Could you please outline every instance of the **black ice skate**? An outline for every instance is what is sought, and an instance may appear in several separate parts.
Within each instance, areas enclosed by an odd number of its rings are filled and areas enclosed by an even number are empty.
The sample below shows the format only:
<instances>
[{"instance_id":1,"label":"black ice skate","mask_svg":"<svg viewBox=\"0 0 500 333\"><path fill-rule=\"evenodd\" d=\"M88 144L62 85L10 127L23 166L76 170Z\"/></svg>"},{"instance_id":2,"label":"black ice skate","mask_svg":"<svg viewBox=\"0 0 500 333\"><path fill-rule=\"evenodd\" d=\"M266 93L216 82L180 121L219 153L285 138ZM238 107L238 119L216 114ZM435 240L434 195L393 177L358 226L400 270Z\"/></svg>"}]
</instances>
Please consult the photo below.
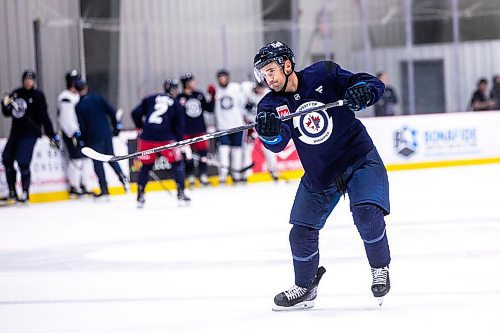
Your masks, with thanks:
<instances>
[{"instance_id":1,"label":"black ice skate","mask_svg":"<svg viewBox=\"0 0 500 333\"><path fill-rule=\"evenodd\" d=\"M17 203L19 199L16 191L14 190L10 190L7 196L2 198L0 198L0 204L3 205L7 205Z\"/></svg>"},{"instance_id":2,"label":"black ice skate","mask_svg":"<svg viewBox=\"0 0 500 333\"><path fill-rule=\"evenodd\" d=\"M78 189L72 186L71 185L69 192L70 197L74 198L78 198L84 194L81 189Z\"/></svg>"},{"instance_id":3,"label":"black ice skate","mask_svg":"<svg viewBox=\"0 0 500 333\"><path fill-rule=\"evenodd\" d=\"M23 204L27 204L29 201L29 194L27 190L23 190L20 196L18 196L17 201L18 203Z\"/></svg>"},{"instance_id":4,"label":"black ice skate","mask_svg":"<svg viewBox=\"0 0 500 333\"><path fill-rule=\"evenodd\" d=\"M97 201L109 201L109 192L106 188L106 190L102 191L98 194L94 194L93 198Z\"/></svg>"},{"instance_id":5,"label":"black ice skate","mask_svg":"<svg viewBox=\"0 0 500 333\"><path fill-rule=\"evenodd\" d=\"M143 186L139 186L137 196L137 208L143 208L145 203L144 188L141 187Z\"/></svg>"},{"instance_id":6,"label":"black ice skate","mask_svg":"<svg viewBox=\"0 0 500 333\"><path fill-rule=\"evenodd\" d=\"M294 285L289 289L275 296L274 300L275 306L273 307L273 311L287 311L308 309L314 307L314 301L316 298L318 285L323 275L327 270L322 266L318 268L315 282L311 287L305 288Z\"/></svg>"},{"instance_id":7,"label":"black ice skate","mask_svg":"<svg viewBox=\"0 0 500 333\"><path fill-rule=\"evenodd\" d=\"M372 276L373 279L371 289L373 294L377 299L380 307L382 305L384 297L390 290L389 267L388 266L381 268L371 268Z\"/></svg>"},{"instance_id":8,"label":"black ice skate","mask_svg":"<svg viewBox=\"0 0 500 333\"><path fill-rule=\"evenodd\" d=\"M179 189L177 194L177 198L179 203L179 205L188 205L191 201L191 199L185 194L184 190L180 189Z\"/></svg>"}]
</instances>

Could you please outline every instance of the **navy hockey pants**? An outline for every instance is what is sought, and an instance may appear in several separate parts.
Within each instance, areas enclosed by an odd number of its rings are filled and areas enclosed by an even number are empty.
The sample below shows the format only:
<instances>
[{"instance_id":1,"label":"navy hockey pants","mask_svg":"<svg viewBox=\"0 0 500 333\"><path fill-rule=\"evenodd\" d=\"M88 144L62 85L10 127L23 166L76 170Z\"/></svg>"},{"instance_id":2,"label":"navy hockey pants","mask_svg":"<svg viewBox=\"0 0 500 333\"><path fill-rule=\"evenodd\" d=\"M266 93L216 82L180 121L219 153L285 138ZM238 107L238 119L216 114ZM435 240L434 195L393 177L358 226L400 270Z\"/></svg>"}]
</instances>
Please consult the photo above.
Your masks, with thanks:
<instances>
[{"instance_id":1,"label":"navy hockey pants","mask_svg":"<svg viewBox=\"0 0 500 333\"><path fill-rule=\"evenodd\" d=\"M14 162L17 161L21 174L22 189L28 192L31 179L30 166L34 148L38 137L24 137L22 138L9 138L2 154L2 162L5 168L7 182L10 191L15 190L16 176L16 171L14 167Z\"/></svg>"},{"instance_id":2,"label":"navy hockey pants","mask_svg":"<svg viewBox=\"0 0 500 333\"><path fill-rule=\"evenodd\" d=\"M111 155L115 155L114 154L112 143L112 138L110 137L103 140L89 142L88 146L100 153ZM94 170L98 178L100 188L102 193L108 193L108 188L104 169L103 162L95 160L93 160ZM119 162L109 162L109 164L112 168L121 181L125 177L118 163Z\"/></svg>"},{"instance_id":3,"label":"navy hockey pants","mask_svg":"<svg viewBox=\"0 0 500 333\"><path fill-rule=\"evenodd\" d=\"M347 183L347 191L350 201L350 206L355 225L364 243L366 254L371 267L377 268L387 266L390 262L390 252L385 227L384 216L390 213L388 176L386 170L378 153L375 148L363 158L356 162L348 168L343 175ZM290 232L290 241L295 273L295 284L302 287L307 287L313 284L319 263L319 232L323 227L327 219L341 198L342 194L334 184L319 192L308 191L301 180L297 191L291 213L290 222L293 226Z\"/></svg>"}]
</instances>

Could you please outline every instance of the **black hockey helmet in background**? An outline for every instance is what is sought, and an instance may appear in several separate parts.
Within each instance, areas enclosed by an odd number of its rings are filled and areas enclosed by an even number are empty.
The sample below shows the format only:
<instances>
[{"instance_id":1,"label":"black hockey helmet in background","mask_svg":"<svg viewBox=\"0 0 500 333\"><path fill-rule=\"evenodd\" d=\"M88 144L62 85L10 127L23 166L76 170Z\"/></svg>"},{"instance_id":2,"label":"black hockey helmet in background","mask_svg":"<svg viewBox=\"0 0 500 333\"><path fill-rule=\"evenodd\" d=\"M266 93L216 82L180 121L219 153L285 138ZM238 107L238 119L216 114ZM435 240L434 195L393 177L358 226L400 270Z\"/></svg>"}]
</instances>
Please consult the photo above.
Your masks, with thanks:
<instances>
[{"instance_id":1,"label":"black hockey helmet in background","mask_svg":"<svg viewBox=\"0 0 500 333\"><path fill-rule=\"evenodd\" d=\"M65 77L66 83L66 88L69 89L73 87L80 91L83 86L81 75L76 69L73 69L68 72L67 72Z\"/></svg>"},{"instance_id":2,"label":"black hockey helmet in background","mask_svg":"<svg viewBox=\"0 0 500 333\"><path fill-rule=\"evenodd\" d=\"M169 93L173 92L171 91L177 89L179 85L179 81L175 79L166 79L163 86L165 93Z\"/></svg>"},{"instance_id":3,"label":"black hockey helmet in background","mask_svg":"<svg viewBox=\"0 0 500 333\"><path fill-rule=\"evenodd\" d=\"M218 70L216 75L218 76L216 77L225 76L223 75L228 76L230 75L228 74L230 74L228 70L223 68L224 69L220 69Z\"/></svg>"},{"instance_id":4,"label":"black hockey helmet in background","mask_svg":"<svg viewBox=\"0 0 500 333\"><path fill-rule=\"evenodd\" d=\"M295 67L295 58L292 50L284 43L280 41L274 41L269 43L260 49L257 53L254 58L254 73L256 78L258 82L262 82L264 78L260 71L263 67L273 62L275 62L284 70L285 61L287 60L291 61L293 71Z\"/></svg>"},{"instance_id":5,"label":"black hockey helmet in background","mask_svg":"<svg viewBox=\"0 0 500 333\"><path fill-rule=\"evenodd\" d=\"M22 81L29 79L36 80L36 74L34 70L31 69L27 69L23 72L22 77Z\"/></svg>"},{"instance_id":6,"label":"black hockey helmet in background","mask_svg":"<svg viewBox=\"0 0 500 333\"><path fill-rule=\"evenodd\" d=\"M185 89L188 82L194 79L194 77L192 73L191 72L187 72L183 74L182 74L180 78L181 84L182 82L183 89Z\"/></svg>"}]
</instances>

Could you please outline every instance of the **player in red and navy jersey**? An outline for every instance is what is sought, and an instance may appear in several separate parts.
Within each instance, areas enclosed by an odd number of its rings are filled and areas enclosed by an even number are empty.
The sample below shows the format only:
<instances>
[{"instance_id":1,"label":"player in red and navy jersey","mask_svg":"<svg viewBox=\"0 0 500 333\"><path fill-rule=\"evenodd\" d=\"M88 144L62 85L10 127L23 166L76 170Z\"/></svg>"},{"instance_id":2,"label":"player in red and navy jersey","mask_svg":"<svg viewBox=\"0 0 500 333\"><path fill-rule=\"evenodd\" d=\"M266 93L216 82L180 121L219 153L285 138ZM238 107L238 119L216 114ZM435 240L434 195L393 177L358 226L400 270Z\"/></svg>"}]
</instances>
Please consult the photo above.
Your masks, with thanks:
<instances>
[{"instance_id":1,"label":"player in red and navy jersey","mask_svg":"<svg viewBox=\"0 0 500 333\"><path fill-rule=\"evenodd\" d=\"M184 132L184 119L182 107L178 102L170 93L171 85L164 84L165 92L154 94L144 98L138 106L132 111L132 117L136 127L141 130L140 139L139 150L146 150L178 141L182 140ZM173 177L177 186L177 197L180 202L189 202L190 200L184 192L185 182L184 168L179 147L161 151L160 154L164 156L172 166ZM142 164L138 177L138 189L137 204L139 208L142 208L145 202L144 193L146 185L148 181L149 173L152 169L157 156L153 153L140 157Z\"/></svg>"},{"instance_id":2,"label":"player in red and navy jersey","mask_svg":"<svg viewBox=\"0 0 500 333\"><path fill-rule=\"evenodd\" d=\"M192 73L189 72L182 75L180 79L183 90L177 97L178 101L184 108L185 129L184 134L184 139L188 139L206 134L207 131L203 114L205 112L213 112L214 106L214 99L215 91L210 89L211 99L209 103L202 92L196 90L196 82ZM198 174L199 181L203 185L208 185L207 168L207 164L201 160L207 156L209 146L208 141L202 141L190 145L191 150L199 155ZM190 184L194 185L194 164L193 159L186 156L186 166L187 176Z\"/></svg>"}]
</instances>

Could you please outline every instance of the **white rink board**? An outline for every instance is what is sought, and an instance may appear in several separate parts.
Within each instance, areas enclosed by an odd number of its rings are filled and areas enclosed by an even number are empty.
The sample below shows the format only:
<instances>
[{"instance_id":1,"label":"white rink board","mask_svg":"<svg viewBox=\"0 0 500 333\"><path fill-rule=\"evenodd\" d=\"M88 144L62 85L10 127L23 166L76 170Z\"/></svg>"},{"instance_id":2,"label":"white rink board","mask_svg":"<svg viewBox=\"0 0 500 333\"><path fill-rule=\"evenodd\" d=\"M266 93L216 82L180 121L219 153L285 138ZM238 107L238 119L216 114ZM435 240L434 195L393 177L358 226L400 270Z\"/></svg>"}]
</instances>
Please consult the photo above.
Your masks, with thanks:
<instances>
[{"instance_id":1,"label":"white rink board","mask_svg":"<svg viewBox=\"0 0 500 333\"><path fill-rule=\"evenodd\" d=\"M362 122L366 127L386 165L425 162L463 160L478 160L488 158L500 158L500 111L491 111L487 112L469 112L440 114L373 118L361 118Z\"/></svg>"}]
</instances>

